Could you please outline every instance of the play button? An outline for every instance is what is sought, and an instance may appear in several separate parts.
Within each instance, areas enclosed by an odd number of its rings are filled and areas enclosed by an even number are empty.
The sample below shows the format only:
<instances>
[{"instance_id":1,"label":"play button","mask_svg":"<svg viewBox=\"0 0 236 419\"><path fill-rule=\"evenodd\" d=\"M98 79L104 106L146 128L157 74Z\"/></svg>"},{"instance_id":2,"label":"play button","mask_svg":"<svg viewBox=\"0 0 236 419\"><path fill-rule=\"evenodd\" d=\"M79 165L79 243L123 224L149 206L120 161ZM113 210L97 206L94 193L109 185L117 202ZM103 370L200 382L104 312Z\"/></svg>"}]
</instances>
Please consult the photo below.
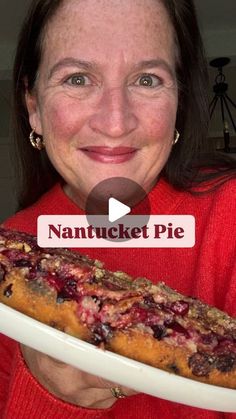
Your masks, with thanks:
<instances>
[{"instance_id":1,"label":"play button","mask_svg":"<svg viewBox=\"0 0 236 419\"><path fill-rule=\"evenodd\" d=\"M108 207L109 209L108 214L108 218L110 222L114 222L131 212L131 208L114 198L109 198L109 203Z\"/></svg>"},{"instance_id":2,"label":"play button","mask_svg":"<svg viewBox=\"0 0 236 419\"><path fill-rule=\"evenodd\" d=\"M103 234L102 229L117 228L125 228L134 227L141 228L148 223L150 215L150 204L145 190L137 183L127 178L119 177L112 177L114 178L109 178L97 184L92 190L87 198L86 207L86 215L88 224L100 229L101 234ZM112 241L123 241L128 239L126 237L124 240L116 239L106 239ZM133 217L133 215L137 215L140 217Z\"/></svg>"}]
</instances>

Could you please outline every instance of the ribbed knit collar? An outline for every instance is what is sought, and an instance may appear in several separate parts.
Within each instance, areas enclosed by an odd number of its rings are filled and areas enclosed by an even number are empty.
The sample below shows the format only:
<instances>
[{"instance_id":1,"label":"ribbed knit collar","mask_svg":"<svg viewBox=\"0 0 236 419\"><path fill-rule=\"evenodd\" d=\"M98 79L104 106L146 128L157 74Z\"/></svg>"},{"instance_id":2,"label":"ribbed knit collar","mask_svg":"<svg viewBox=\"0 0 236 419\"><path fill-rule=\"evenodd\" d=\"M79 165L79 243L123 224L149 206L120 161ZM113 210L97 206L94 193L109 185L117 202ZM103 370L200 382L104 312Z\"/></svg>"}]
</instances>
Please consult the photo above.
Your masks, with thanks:
<instances>
[{"instance_id":1,"label":"ribbed knit collar","mask_svg":"<svg viewBox=\"0 0 236 419\"><path fill-rule=\"evenodd\" d=\"M175 209L180 205L182 201L186 196L186 192L179 192L177 191L163 179L160 179L147 196L149 201L150 209L150 214L173 214ZM65 193L61 184L57 183L52 189L42 196L40 200L41 208L43 207L47 208L46 214L67 214L75 215L79 214L84 216L85 212L74 203ZM147 214L147 202L143 201L132 209L132 214Z\"/></svg>"}]
</instances>

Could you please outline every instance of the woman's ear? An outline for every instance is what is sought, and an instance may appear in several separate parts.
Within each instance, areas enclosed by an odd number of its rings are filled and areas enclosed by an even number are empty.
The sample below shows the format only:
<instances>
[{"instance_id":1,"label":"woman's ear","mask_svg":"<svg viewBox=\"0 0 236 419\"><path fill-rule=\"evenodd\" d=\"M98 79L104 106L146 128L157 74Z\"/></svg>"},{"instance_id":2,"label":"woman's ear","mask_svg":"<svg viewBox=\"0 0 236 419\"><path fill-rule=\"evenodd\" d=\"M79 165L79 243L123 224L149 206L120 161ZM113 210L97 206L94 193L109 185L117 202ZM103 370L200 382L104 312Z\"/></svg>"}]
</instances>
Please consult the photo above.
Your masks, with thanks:
<instances>
[{"instance_id":1,"label":"woman's ear","mask_svg":"<svg viewBox=\"0 0 236 419\"><path fill-rule=\"evenodd\" d=\"M42 135L42 128L40 111L38 101L37 94L35 90L29 93L27 79L25 82L25 101L29 116L29 122L30 124L32 129L35 129L36 134Z\"/></svg>"}]
</instances>

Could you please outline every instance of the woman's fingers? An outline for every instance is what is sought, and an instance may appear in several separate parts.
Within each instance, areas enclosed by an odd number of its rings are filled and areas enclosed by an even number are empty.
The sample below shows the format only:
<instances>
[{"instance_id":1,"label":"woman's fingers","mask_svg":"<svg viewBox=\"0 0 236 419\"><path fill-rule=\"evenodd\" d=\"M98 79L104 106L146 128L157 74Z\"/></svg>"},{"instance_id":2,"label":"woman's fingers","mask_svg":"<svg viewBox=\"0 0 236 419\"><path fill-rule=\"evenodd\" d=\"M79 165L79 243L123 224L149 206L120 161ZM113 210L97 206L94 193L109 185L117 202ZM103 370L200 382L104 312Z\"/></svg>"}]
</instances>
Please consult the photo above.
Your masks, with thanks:
<instances>
[{"instance_id":1,"label":"woman's fingers","mask_svg":"<svg viewBox=\"0 0 236 419\"><path fill-rule=\"evenodd\" d=\"M106 408L112 406L116 399L121 397L122 395L127 396L137 394L134 390L121 386L116 383L88 373L76 368L47 355L43 354L24 345L21 345L23 355L28 367L37 380L50 392L63 400L80 406L94 408Z\"/></svg>"}]
</instances>

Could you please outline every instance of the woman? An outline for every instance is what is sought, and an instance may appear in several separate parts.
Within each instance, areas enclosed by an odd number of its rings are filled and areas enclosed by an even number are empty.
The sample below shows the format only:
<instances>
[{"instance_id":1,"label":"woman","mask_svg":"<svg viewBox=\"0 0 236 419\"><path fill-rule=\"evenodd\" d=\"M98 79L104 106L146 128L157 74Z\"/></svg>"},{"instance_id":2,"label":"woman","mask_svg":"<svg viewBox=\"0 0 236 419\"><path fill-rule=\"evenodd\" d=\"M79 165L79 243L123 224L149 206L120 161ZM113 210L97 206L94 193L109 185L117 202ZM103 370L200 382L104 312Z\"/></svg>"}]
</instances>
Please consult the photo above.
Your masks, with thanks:
<instances>
[{"instance_id":1,"label":"woman","mask_svg":"<svg viewBox=\"0 0 236 419\"><path fill-rule=\"evenodd\" d=\"M6 226L35 234L37 217L41 214L82 214L88 194L97 183L111 177L120 176L134 180L148 192L152 214L192 214L196 217L197 239L194 249L118 249L84 249L85 253L104 261L109 269L121 269L135 276L145 275L154 281L161 279L181 292L194 295L235 315L235 226L232 215L235 208L235 181L229 179L235 177L235 164L228 159L207 159L204 150L208 118L206 91L207 73L193 5L190 0L63 0L35 0L32 5L20 36L15 65L15 97L16 129L24 173L20 201L21 212L7 221ZM206 418L225 418L231 415L183 406L145 395L136 394L131 390L122 387L115 392L109 391L113 384L80 371L2 337L1 350L1 410L6 418L139 418L173 418L177 417ZM118 400L114 397L123 394L128 397Z\"/></svg>"}]
</instances>

